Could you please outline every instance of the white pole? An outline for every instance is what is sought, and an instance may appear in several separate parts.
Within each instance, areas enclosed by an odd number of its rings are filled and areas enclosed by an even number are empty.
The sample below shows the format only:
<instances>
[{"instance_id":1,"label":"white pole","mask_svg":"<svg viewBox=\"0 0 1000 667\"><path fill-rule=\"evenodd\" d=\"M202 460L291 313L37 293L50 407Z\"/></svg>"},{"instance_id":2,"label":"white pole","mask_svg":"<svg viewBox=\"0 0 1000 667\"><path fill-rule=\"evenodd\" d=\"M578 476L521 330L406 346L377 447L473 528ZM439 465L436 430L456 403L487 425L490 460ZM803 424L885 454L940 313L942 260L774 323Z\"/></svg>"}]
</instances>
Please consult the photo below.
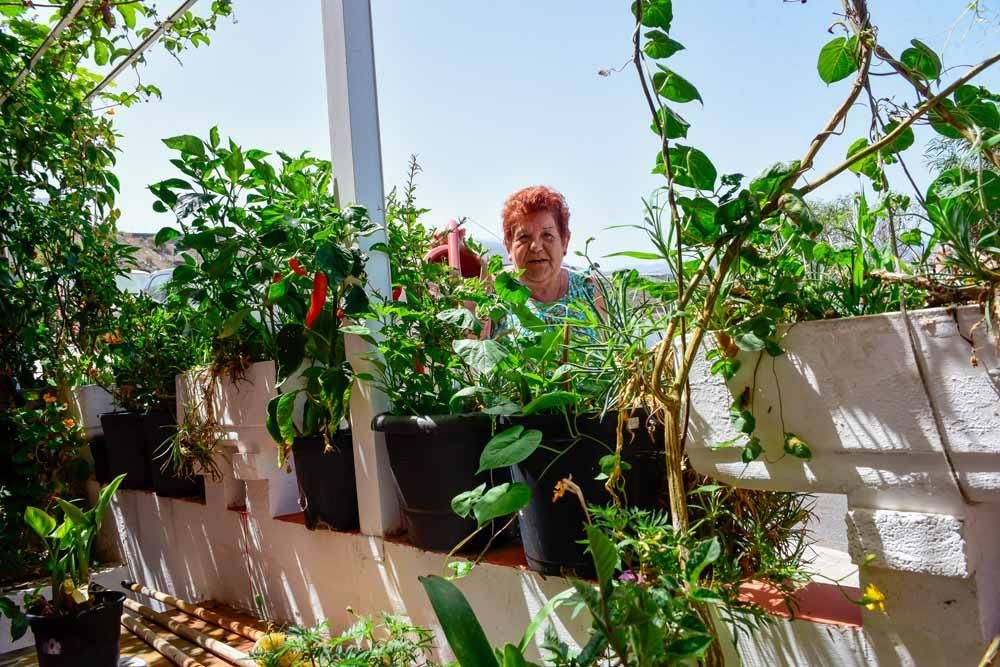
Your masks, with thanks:
<instances>
[{"instance_id":1,"label":"white pole","mask_svg":"<svg viewBox=\"0 0 1000 667\"><path fill-rule=\"evenodd\" d=\"M336 189L341 204L355 203L365 206L374 222L380 225L384 222L384 196L370 0L322 0L322 11L330 136ZM386 396L364 383L358 383L351 399L351 410L361 530L366 535L384 536L398 530L402 523L397 497L383 437L371 430L372 417L388 408ZM367 266L369 293L391 294L391 281L388 259L383 252L371 252ZM375 242L386 242L385 233L380 231L362 241L365 251ZM365 343L349 335L348 349L356 354ZM357 366L357 353L352 361Z\"/></svg>"}]
</instances>

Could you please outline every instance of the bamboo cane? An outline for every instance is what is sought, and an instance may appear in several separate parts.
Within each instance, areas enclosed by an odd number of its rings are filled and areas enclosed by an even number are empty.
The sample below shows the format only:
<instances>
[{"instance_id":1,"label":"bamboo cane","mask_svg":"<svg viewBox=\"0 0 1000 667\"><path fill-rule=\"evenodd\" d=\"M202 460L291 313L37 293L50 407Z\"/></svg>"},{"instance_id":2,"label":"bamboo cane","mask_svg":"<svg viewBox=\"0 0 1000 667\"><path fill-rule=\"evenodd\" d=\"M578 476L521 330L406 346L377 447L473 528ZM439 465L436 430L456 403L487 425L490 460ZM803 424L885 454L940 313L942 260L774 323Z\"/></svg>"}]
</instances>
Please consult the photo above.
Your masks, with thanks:
<instances>
[{"instance_id":1,"label":"bamboo cane","mask_svg":"<svg viewBox=\"0 0 1000 667\"><path fill-rule=\"evenodd\" d=\"M176 608L188 614L233 632L253 641L257 641L267 633L237 620L229 618L201 606L192 604L178 598L147 587L132 581L122 581L122 587Z\"/></svg>"},{"instance_id":2,"label":"bamboo cane","mask_svg":"<svg viewBox=\"0 0 1000 667\"><path fill-rule=\"evenodd\" d=\"M124 602L125 607L170 630L177 635L194 643L211 652L217 656L238 667L253 664L252 660L247 654L190 627L174 620L165 614L154 610L127 598Z\"/></svg>"},{"instance_id":3,"label":"bamboo cane","mask_svg":"<svg viewBox=\"0 0 1000 667\"><path fill-rule=\"evenodd\" d=\"M162 638L151 628L143 623L136 617L129 614L123 614L121 618L121 624L152 647L159 653L179 667L205 667L204 665L186 654L181 649Z\"/></svg>"}]
</instances>

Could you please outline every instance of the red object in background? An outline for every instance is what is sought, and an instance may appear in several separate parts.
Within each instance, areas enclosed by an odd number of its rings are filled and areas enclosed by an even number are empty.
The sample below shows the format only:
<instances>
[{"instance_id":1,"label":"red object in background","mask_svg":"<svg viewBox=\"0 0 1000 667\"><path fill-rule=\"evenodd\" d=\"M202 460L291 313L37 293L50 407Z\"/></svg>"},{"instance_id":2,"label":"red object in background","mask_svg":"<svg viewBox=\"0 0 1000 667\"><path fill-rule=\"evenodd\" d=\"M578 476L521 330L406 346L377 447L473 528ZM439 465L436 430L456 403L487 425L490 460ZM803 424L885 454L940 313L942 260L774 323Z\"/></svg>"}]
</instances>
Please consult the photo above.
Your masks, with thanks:
<instances>
[{"instance_id":1,"label":"red object in background","mask_svg":"<svg viewBox=\"0 0 1000 667\"><path fill-rule=\"evenodd\" d=\"M458 222L450 221L448 225L448 234L447 243L434 248L427 253L424 258L424 262L442 263L446 262L453 268L459 271L462 278L473 278L481 275L482 267L481 258L465 246L460 234Z\"/></svg>"},{"instance_id":2,"label":"red object in background","mask_svg":"<svg viewBox=\"0 0 1000 667\"><path fill-rule=\"evenodd\" d=\"M302 276L306 276L307 274L305 270L301 266L298 260L294 258L289 260L289 266L297 275Z\"/></svg>"}]
</instances>

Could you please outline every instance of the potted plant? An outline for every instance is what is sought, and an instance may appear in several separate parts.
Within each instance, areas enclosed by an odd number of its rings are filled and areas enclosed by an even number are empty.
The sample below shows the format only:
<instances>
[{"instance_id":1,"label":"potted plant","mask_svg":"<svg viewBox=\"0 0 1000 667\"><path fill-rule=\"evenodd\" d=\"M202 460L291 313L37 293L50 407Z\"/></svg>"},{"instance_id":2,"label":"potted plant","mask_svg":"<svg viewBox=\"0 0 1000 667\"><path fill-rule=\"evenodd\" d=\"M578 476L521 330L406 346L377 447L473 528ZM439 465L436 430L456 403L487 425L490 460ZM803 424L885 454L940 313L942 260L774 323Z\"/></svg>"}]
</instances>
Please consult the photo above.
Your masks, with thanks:
<instances>
[{"instance_id":1,"label":"potted plant","mask_svg":"<svg viewBox=\"0 0 1000 667\"><path fill-rule=\"evenodd\" d=\"M24 521L45 543L47 550L46 567L50 574L51 600L47 600L37 592L25 598L23 612L8 598L0 599L3 613L11 619L12 637L16 640L30 627L34 636L38 662L41 667L55 667L71 664L84 664L95 667L112 667L118 664L119 654L120 620L123 609L124 593L92 589L90 581L91 550L109 504L125 475L120 475L101 490L95 506L86 511L58 497L55 501L62 513L62 522L40 508L30 507L25 511Z\"/></svg>"},{"instance_id":2,"label":"potted plant","mask_svg":"<svg viewBox=\"0 0 1000 667\"><path fill-rule=\"evenodd\" d=\"M115 401L121 410L100 415L105 432L105 446L108 470L111 475L129 473L123 488L153 488L159 495L176 497L202 495L202 482L189 473L171 454L176 428L174 380L177 373L191 364L195 351L190 337L185 336L187 325L183 314L168 309L145 295L122 294L119 319L111 346L112 361L115 378Z\"/></svg>"},{"instance_id":3,"label":"potted plant","mask_svg":"<svg viewBox=\"0 0 1000 667\"><path fill-rule=\"evenodd\" d=\"M470 541L464 539L476 530L475 519L455 515L450 501L462 491L494 480L494 475L479 469L479 459L493 432L491 415L472 409L460 391L470 381L476 371L451 349L454 339L480 335L481 325L463 303L485 293L485 285L477 279L463 280L445 264L424 261L433 244L431 232L419 221L424 211L416 206L414 176L418 168L415 162L411 162L410 178L401 197L394 190L386 200L386 247L382 249L389 256L393 278L393 295L383 295L372 304L379 333L377 338L367 338L376 352L369 357L372 372L366 377L389 398L390 412L374 417L372 428L383 433L411 544L433 551L482 550L491 535L482 532ZM510 480L503 470L496 482Z\"/></svg>"},{"instance_id":4,"label":"potted plant","mask_svg":"<svg viewBox=\"0 0 1000 667\"><path fill-rule=\"evenodd\" d=\"M288 271L275 275L266 292L266 301L286 319L277 334L277 394L266 405L266 427L278 446L278 467L285 466L291 452L307 527L312 529L321 524L336 529L356 529L359 522L352 439L348 420L353 371L347 358L344 339L348 318L366 313L370 303L364 289L366 259L358 245L358 238L372 229L367 213L362 207L335 208L330 197L323 201L323 216L312 219L299 253L288 261Z\"/></svg>"}]
</instances>

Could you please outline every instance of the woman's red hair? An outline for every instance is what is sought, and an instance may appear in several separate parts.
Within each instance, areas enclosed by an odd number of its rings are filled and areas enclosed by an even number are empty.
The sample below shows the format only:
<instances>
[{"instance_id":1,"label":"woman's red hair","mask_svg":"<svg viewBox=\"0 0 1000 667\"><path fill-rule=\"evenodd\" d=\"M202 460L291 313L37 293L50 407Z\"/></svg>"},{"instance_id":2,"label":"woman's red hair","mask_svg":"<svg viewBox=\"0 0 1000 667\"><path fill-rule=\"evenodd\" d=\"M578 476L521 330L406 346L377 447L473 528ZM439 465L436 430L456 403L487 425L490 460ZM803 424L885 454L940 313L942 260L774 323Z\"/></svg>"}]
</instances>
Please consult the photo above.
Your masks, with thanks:
<instances>
[{"instance_id":1,"label":"woman's red hair","mask_svg":"<svg viewBox=\"0 0 1000 667\"><path fill-rule=\"evenodd\" d=\"M509 245L513 234L514 225L526 217L541 212L549 212L555 220L562 240L566 239L569 234L569 219L570 215L567 203L563 195L554 189L544 186L531 186L516 191L508 196L504 204L502 214L502 226L505 243Z\"/></svg>"}]
</instances>

